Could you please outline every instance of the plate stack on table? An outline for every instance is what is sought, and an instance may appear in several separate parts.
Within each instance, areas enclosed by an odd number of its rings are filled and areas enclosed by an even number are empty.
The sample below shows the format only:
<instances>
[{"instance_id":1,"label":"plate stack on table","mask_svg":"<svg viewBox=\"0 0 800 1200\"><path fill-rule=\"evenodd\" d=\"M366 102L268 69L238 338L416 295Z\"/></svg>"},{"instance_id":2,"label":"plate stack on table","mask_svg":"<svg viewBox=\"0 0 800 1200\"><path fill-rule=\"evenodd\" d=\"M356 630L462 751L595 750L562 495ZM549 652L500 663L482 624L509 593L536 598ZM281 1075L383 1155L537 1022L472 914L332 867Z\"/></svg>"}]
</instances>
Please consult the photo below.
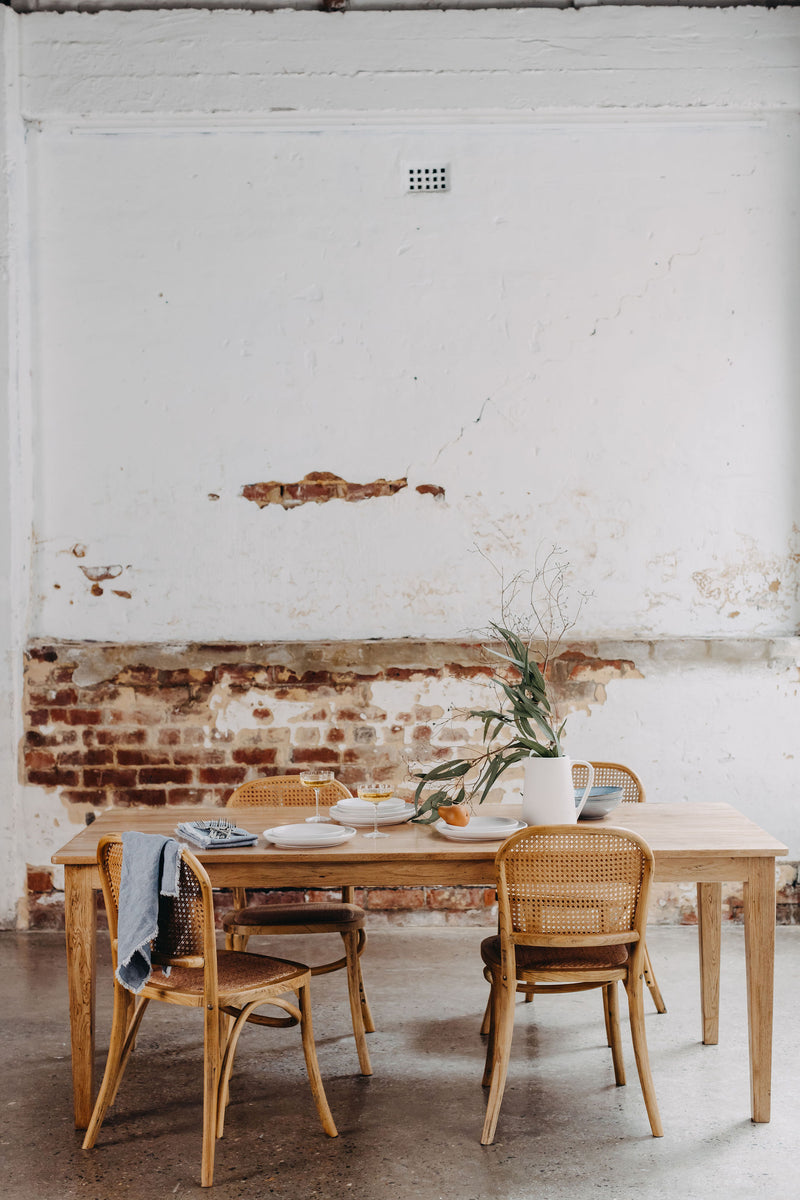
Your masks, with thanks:
<instances>
[{"instance_id":1,"label":"plate stack on table","mask_svg":"<svg viewBox=\"0 0 800 1200\"><path fill-rule=\"evenodd\" d=\"M497 816L471 816L467 825L463 826L450 825L440 819L435 822L434 827L438 832L448 839L458 841L503 841L512 834L525 827L525 822L516 819Z\"/></svg>"},{"instance_id":2,"label":"plate stack on table","mask_svg":"<svg viewBox=\"0 0 800 1200\"><path fill-rule=\"evenodd\" d=\"M298 824L289 824L273 827L263 831L265 839L280 849L304 849L325 848L339 844L355 836L356 828L334 824L305 822Z\"/></svg>"},{"instance_id":3,"label":"plate stack on table","mask_svg":"<svg viewBox=\"0 0 800 1200\"><path fill-rule=\"evenodd\" d=\"M372 827L377 809L377 825L396 825L409 821L415 812L414 805L405 802L399 798L391 798L381 801L376 805L366 800L354 797L343 798L330 808L330 815L335 821L358 827L365 826Z\"/></svg>"}]
</instances>

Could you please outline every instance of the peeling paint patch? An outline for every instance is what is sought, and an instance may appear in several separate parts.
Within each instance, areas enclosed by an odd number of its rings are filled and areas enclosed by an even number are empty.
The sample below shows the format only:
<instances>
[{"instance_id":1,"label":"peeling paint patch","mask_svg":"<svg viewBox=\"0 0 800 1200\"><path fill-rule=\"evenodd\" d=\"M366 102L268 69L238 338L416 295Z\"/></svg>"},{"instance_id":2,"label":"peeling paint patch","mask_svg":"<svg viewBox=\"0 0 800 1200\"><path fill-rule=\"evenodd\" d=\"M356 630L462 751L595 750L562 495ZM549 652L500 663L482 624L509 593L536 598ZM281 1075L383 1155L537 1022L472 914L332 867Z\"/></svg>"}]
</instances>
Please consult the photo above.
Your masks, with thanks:
<instances>
[{"instance_id":1,"label":"peeling paint patch","mask_svg":"<svg viewBox=\"0 0 800 1200\"><path fill-rule=\"evenodd\" d=\"M445 498L445 489L439 485L429 484L421 484L416 487L416 491L420 494L425 495L432 495L434 499L441 500Z\"/></svg>"},{"instance_id":2,"label":"peeling paint patch","mask_svg":"<svg viewBox=\"0 0 800 1200\"><path fill-rule=\"evenodd\" d=\"M261 508L274 504L289 509L308 503L324 503L336 499L354 502L390 496L407 487L407 478L388 480L382 478L366 483L349 482L330 472L309 472L302 480L292 483L273 481L244 485L241 496L254 502Z\"/></svg>"},{"instance_id":3,"label":"peeling paint patch","mask_svg":"<svg viewBox=\"0 0 800 1200\"><path fill-rule=\"evenodd\" d=\"M91 582L98 583L105 580L117 578L123 572L123 567L117 563L113 565L93 567L80 566L80 569Z\"/></svg>"},{"instance_id":4,"label":"peeling paint patch","mask_svg":"<svg viewBox=\"0 0 800 1200\"><path fill-rule=\"evenodd\" d=\"M786 556L760 557L756 543L749 539L742 560L725 566L694 572L692 578L702 600L715 606L721 614L724 610L731 619L749 607L767 609L776 614L789 617L800 595L800 530L794 528Z\"/></svg>"}]
</instances>

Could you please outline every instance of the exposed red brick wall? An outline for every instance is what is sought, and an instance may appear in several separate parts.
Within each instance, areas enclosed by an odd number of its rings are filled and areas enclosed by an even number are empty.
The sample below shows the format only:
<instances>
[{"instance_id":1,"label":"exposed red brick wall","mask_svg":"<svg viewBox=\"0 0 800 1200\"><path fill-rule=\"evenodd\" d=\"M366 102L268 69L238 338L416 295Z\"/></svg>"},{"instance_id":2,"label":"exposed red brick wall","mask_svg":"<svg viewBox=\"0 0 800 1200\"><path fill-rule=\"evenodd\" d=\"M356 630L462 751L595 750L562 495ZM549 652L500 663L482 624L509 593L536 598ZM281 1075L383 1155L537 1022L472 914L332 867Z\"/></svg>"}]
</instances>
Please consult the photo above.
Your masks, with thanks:
<instances>
[{"instance_id":1,"label":"exposed red brick wall","mask_svg":"<svg viewBox=\"0 0 800 1200\"><path fill-rule=\"evenodd\" d=\"M254 646L157 648L55 644L31 644L26 655L26 729L22 771L24 782L58 790L67 801L101 808L107 805L223 804L233 786L262 774L295 772L308 765L330 766L344 783L354 787L368 774L411 787L407 760L430 763L450 757L457 746L477 738L477 730L456 721L443 727L444 705L420 702L416 693L450 695L459 683L489 680L496 669L476 645L439 643L370 643L307 647ZM553 666L553 676L565 710L599 701L598 691L609 677L634 672L633 663L599 663L583 654L567 650ZM220 709L246 696L246 720L235 730L219 720ZM390 708L374 702L375 685L394 683L397 702Z\"/></svg>"},{"instance_id":2,"label":"exposed red brick wall","mask_svg":"<svg viewBox=\"0 0 800 1200\"><path fill-rule=\"evenodd\" d=\"M244 485L241 496L256 503L260 509L273 503L288 509L307 503L325 503L336 499L351 502L355 502L390 496L407 487L407 479L387 480L383 478L366 483L352 483L330 472L319 471L307 474L302 480L295 482L271 481Z\"/></svg>"},{"instance_id":3,"label":"exposed red brick wall","mask_svg":"<svg viewBox=\"0 0 800 1200\"><path fill-rule=\"evenodd\" d=\"M391 781L399 792L411 795L414 784L408 764L442 761L480 742L479 726L456 717L448 720L447 706L483 704L495 667L477 644L400 642L157 647L35 642L26 653L26 727L20 765L23 782L56 791L78 821L109 806L223 805L235 785L261 775L291 773L311 764L329 766L352 789L368 776ZM494 893L480 888L366 889L359 897L376 921L491 922ZM603 702L608 680L637 675L633 662L599 660L584 648L568 646L552 666L551 677L562 713ZM50 867L31 866L26 897L29 925L50 928L64 919L60 895L53 893ZM797 921L797 888L786 886L779 899L779 915L787 924ZM675 920L693 921L693 909L675 909ZM730 917L738 920L736 897L731 898Z\"/></svg>"}]
</instances>

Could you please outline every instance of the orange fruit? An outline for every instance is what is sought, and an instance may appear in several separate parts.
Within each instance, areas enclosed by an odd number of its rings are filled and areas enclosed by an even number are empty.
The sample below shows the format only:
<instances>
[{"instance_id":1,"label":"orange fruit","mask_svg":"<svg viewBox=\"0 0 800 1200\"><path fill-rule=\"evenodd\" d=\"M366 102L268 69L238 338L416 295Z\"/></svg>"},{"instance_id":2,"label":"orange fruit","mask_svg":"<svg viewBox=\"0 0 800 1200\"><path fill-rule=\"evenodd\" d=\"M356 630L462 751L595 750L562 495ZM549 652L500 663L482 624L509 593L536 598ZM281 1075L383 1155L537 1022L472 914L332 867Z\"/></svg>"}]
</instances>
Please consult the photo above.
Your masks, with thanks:
<instances>
[{"instance_id":1,"label":"orange fruit","mask_svg":"<svg viewBox=\"0 0 800 1200\"><path fill-rule=\"evenodd\" d=\"M464 826L468 825L470 818L470 812L465 806L459 805L446 805L439 807L438 812L439 817L447 824L455 826Z\"/></svg>"}]
</instances>

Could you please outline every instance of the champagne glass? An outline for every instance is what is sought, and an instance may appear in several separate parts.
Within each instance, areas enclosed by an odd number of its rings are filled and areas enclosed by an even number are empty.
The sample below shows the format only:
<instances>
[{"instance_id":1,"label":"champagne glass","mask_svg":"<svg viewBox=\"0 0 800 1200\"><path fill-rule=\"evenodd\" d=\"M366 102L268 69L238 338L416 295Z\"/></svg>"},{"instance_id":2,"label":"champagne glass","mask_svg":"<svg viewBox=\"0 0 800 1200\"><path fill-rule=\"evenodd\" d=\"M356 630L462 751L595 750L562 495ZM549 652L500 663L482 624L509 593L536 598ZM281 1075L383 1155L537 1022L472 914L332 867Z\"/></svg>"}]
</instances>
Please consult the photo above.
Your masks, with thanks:
<instances>
[{"instance_id":1,"label":"champagne glass","mask_svg":"<svg viewBox=\"0 0 800 1200\"><path fill-rule=\"evenodd\" d=\"M375 783L358 787L358 798L371 802L375 806L373 830L363 835L368 838L382 838L390 836L377 830L377 807L380 802L390 797L393 790L392 785L387 783Z\"/></svg>"},{"instance_id":2,"label":"champagne glass","mask_svg":"<svg viewBox=\"0 0 800 1200\"><path fill-rule=\"evenodd\" d=\"M315 816L306 817L306 822L315 823L329 822L332 818L320 814L319 805L319 787L334 780L334 774L332 770L310 770L300 773L300 781L303 786L314 789L316 808Z\"/></svg>"}]
</instances>

